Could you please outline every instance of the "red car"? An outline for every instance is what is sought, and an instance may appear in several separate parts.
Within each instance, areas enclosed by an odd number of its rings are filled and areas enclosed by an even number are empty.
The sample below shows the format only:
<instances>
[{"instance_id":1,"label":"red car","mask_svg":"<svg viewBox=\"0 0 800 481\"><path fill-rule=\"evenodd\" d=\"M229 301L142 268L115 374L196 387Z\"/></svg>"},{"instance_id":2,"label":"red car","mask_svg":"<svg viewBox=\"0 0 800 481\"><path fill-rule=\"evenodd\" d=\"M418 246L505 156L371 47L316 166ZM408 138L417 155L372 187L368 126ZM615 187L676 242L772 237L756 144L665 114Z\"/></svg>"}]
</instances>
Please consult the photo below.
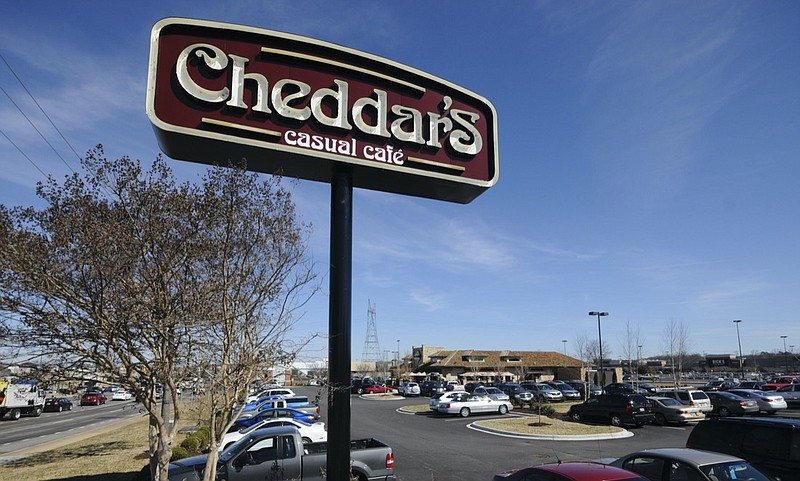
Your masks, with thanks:
<instances>
[{"instance_id":1,"label":"red car","mask_svg":"<svg viewBox=\"0 0 800 481\"><path fill-rule=\"evenodd\" d=\"M92 392L88 392L82 395L80 402L80 406L93 405L98 405L105 404L107 399L103 393L94 391Z\"/></svg>"},{"instance_id":2,"label":"red car","mask_svg":"<svg viewBox=\"0 0 800 481\"><path fill-rule=\"evenodd\" d=\"M620 480L643 481L649 481L635 473L623 469L597 463L585 462L565 462L560 463L545 464L537 466L506 471L495 475L492 481L522 481L533 480L564 481L615 481Z\"/></svg>"},{"instance_id":3,"label":"red car","mask_svg":"<svg viewBox=\"0 0 800 481\"><path fill-rule=\"evenodd\" d=\"M365 394L385 393L389 393L394 392L392 388L380 383L375 383L375 384L365 387L363 390Z\"/></svg>"},{"instance_id":4,"label":"red car","mask_svg":"<svg viewBox=\"0 0 800 481\"><path fill-rule=\"evenodd\" d=\"M762 385L759 389L766 391L773 391L788 385L800 383L800 375L785 375L775 377L768 383Z\"/></svg>"}]
</instances>

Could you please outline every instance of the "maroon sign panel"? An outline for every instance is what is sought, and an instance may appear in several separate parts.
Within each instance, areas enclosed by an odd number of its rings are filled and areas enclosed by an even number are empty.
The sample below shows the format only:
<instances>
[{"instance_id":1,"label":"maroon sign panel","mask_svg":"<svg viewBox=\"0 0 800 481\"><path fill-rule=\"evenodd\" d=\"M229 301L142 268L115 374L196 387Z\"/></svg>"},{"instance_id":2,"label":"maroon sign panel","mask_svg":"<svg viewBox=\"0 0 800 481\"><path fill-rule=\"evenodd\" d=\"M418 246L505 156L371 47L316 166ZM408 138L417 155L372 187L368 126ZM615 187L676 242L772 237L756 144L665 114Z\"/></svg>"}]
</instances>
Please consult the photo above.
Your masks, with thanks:
<instances>
[{"instance_id":1,"label":"maroon sign panel","mask_svg":"<svg viewBox=\"0 0 800 481\"><path fill-rule=\"evenodd\" d=\"M175 159L222 165L245 158L250 170L326 182L337 172L352 174L353 186L377 190L462 203L468 203L498 181L497 113L491 103L468 90L418 70L370 54L313 39L252 27L181 18L166 18L153 26L149 66L146 109L163 152Z\"/></svg>"}]
</instances>

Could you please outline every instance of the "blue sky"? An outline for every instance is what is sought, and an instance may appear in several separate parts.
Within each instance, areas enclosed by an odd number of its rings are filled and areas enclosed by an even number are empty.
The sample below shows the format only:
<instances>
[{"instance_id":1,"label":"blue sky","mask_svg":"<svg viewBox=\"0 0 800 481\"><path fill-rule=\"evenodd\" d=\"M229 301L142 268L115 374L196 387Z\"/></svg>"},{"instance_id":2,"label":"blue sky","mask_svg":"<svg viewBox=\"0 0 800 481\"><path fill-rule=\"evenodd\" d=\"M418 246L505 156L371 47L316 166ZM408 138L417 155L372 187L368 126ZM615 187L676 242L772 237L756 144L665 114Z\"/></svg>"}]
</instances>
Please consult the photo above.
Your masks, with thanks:
<instances>
[{"instance_id":1,"label":"blue sky","mask_svg":"<svg viewBox=\"0 0 800 481\"><path fill-rule=\"evenodd\" d=\"M149 162L160 152L144 108L150 32L155 21L172 15L249 25L312 37L375 54L442 77L490 99L499 113L500 181L470 204L464 205L363 190L354 192L352 359L362 358L369 300L375 305L380 350L410 352L411 346L424 344L454 349L564 350L572 355L577 336L597 339L597 320L586 313L603 310L603 340L620 357L626 325L639 326L643 356L663 354L662 335L667 322L683 322L690 328L692 352L738 353L734 319L739 319L743 353L783 350L782 337L800 351L800 46L800 3L791 1L653 2L496 1L315 2L288 1L144 1L115 6L116 2L11 2L0 17L0 52L13 70L0 64L0 130L0 202L6 205L39 205L33 189L44 173L60 178L79 165L75 152L55 132L13 75L18 76L79 155L100 143L111 158L127 155ZM303 180L293 190L302 218L313 225L312 252L321 274L327 276L330 186ZM328 278L298 325L297 335L327 331ZM196 178L204 167L176 161L173 169L183 178ZM326 357L326 341L320 340L303 353L308 361ZM49 146L16 108L20 107L48 140Z\"/></svg>"}]
</instances>

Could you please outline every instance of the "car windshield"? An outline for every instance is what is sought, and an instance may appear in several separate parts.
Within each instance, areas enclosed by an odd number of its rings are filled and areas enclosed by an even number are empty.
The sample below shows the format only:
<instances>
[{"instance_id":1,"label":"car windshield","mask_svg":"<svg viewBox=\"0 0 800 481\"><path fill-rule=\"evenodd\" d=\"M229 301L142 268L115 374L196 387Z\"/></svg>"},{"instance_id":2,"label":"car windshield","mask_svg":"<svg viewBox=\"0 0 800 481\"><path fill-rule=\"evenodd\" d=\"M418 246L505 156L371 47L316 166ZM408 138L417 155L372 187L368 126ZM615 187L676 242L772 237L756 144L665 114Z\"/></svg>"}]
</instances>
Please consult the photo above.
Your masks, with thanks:
<instances>
[{"instance_id":1,"label":"car windshield","mask_svg":"<svg viewBox=\"0 0 800 481\"><path fill-rule=\"evenodd\" d=\"M719 481L734 480L761 481L768 481L769 478L753 467L745 462L737 461L739 462L730 462L701 466L700 469L705 475L712 479L718 479Z\"/></svg>"},{"instance_id":2,"label":"car windshield","mask_svg":"<svg viewBox=\"0 0 800 481\"><path fill-rule=\"evenodd\" d=\"M663 405L668 406L683 406L683 404L676 400L671 398L665 398L663 399L659 399L659 400Z\"/></svg>"},{"instance_id":3,"label":"car windshield","mask_svg":"<svg viewBox=\"0 0 800 481\"><path fill-rule=\"evenodd\" d=\"M243 428L239 430L240 433L245 434L246 434L260 428L269 421L272 421L268 419L265 419Z\"/></svg>"}]
</instances>

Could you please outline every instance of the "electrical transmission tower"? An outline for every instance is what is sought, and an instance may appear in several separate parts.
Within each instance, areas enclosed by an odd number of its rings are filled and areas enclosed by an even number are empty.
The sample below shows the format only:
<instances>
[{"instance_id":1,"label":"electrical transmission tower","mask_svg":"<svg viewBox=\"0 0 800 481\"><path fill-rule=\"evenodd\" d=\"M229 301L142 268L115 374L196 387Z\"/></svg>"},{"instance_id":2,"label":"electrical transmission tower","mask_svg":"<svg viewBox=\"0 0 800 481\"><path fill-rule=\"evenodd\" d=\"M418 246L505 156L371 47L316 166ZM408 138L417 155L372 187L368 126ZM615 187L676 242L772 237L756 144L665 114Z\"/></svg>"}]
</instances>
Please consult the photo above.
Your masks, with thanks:
<instances>
[{"instance_id":1,"label":"electrical transmission tower","mask_svg":"<svg viewBox=\"0 0 800 481\"><path fill-rule=\"evenodd\" d=\"M366 335L362 355L361 362L378 362L382 360L377 332L375 306L368 300L368 314Z\"/></svg>"}]
</instances>

